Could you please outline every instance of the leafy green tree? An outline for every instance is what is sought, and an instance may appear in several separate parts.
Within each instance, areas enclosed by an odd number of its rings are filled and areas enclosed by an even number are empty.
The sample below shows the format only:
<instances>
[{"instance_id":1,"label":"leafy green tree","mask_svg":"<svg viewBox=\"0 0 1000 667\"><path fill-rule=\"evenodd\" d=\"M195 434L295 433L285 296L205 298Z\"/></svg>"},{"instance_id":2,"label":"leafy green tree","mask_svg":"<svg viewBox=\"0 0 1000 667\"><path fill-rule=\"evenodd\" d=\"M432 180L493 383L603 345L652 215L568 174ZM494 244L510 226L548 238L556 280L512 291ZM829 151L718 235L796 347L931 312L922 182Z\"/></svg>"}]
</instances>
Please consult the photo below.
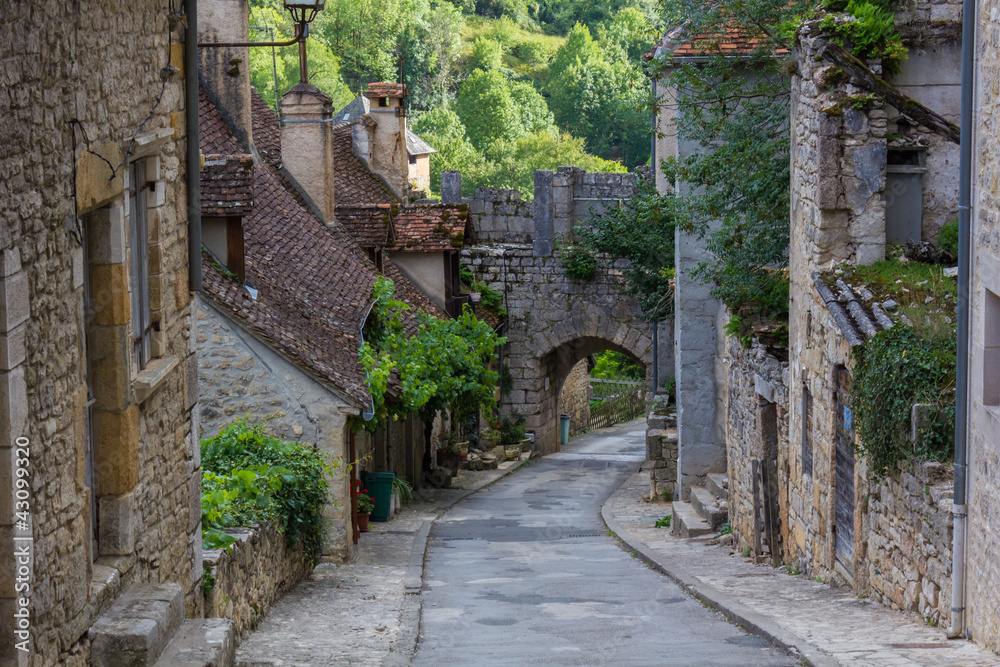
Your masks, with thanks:
<instances>
[{"instance_id":1,"label":"leafy green tree","mask_svg":"<svg viewBox=\"0 0 1000 667\"><path fill-rule=\"evenodd\" d=\"M405 81L410 92L409 107L413 109L425 109L445 103L449 98L458 71L457 67L462 47L462 31L465 25L465 18L460 9L446 0L433 0L428 10L421 16L414 15L401 37L403 54L405 61Z\"/></svg>"},{"instance_id":2,"label":"leafy green tree","mask_svg":"<svg viewBox=\"0 0 1000 667\"><path fill-rule=\"evenodd\" d=\"M399 58L397 54L401 47L401 37L406 26L421 16L427 8L427 3L405 0L329 0L310 28L312 35L319 37L340 55L343 74L347 84L352 91L361 92L367 83L375 81L397 81L399 74Z\"/></svg>"},{"instance_id":3,"label":"leafy green tree","mask_svg":"<svg viewBox=\"0 0 1000 667\"><path fill-rule=\"evenodd\" d=\"M638 300L646 317L656 322L669 315L673 309L671 282L674 276L675 224L675 212L670 199L660 196L651 179L641 179L638 184L636 193L619 207L610 207L590 216L586 224L578 226L575 231L585 246L596 252L605 253L617 258L629 260L630 264L624 271L628 293Z\"/></svg>"},{"instance_id":4,"label":"leafy green tree","mask_svg":"<svg viewBox=\"0 0 1000 667\"><path fill-rule=\"evenodd\" d=\"M500 43L480 35L474 42L472 52L469 58L468 65L471 69L487 70L496 70L501 68L503 51Z\"/></svg>"},{"instance_id":5,"label":"leafy green tree","mask_svg":"<svg viewBox=\"0 0 1000 667\"><path fill-rule=\"evenodd\" d=\"M510 81L498 70L485 71L477 70L462 84L457 97L455 110L466 129L466 135L476 149L488 154L493 144L499 141L509 141L529 133L552 129L552 117L547 111L544 99L530 84Z\"/></svg>"},{"instance_id":6,"label":"leafy green tree","mask_svg":"<svg viewBox=\"0 0 1000 667\"><path fill-rule=\"evenodd\" d=\"M539 0L534 14L536 21L552 34L567 34L578 22L594 29L601 23L608 23L625 10L634 9L645 15L650 22L660 28L660 14L658 10L658 0L593 0L586 2L575 0Z\"/></svg>"},{"instance_id":7,"label":"leafy green tree","mask_svg":"<svg viewBox=\"0 0 1000 667\"><path fill-rule=\"evenodd\" d=\"M430 174L432 190L436 191L440 184L441 172L445 170L457 170L463 172L463 192L470 196L475 193L475 188L484 181L483 175L489 168L484 158L466 138L465 128L457 114L449 106L442 106L420 115L412 129L438 151L430 156Z\"/></svg>"},{"instance_id":8,"label":"leafy green tree","mask_svg":"<svg viewBox=\"0 0 1000 667\"><path fill-rule=\"evenodd\" d=\"M577 24L570 33L567 42L556 54L550 66L545 89L549 96L549 105L561 130L585 139L588 150L604 157L620 156L626 165L633 166L645 163L649 157L649 116L641 110L648 97L645 90L649 86L637 64L629 62L624 50L615 43L599 44L585 25Z\"/></svg>"}]
</instances>

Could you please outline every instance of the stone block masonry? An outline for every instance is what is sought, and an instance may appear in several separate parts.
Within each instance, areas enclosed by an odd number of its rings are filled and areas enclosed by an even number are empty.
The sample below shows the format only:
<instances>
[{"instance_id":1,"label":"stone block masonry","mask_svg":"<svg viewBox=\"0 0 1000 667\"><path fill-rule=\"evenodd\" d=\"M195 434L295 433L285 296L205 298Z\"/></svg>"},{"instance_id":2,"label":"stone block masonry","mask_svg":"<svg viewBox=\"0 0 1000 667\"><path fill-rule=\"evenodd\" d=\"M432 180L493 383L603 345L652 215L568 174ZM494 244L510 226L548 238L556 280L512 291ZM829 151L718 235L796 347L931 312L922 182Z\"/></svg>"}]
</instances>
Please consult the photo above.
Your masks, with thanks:
<instances>
[{"instance_id":1,"label":"stone block masonry","mask_svg":"<svg viewBox=\"0 0 1000 667\"><path fill-rule=\"evenodd\" d=\"M226 531L240 539L227 550L208 550L204 552L204 571L210 574L212 583L205 594L205 616L211 618L227 618L234 622L237 636L242 638L255 628L273 603L285 592L309 576L313 566L300 550L287 548L285 536L275 521L248 528Z\"/></svg>"},{"instance_id":2,"label":"stone block masonry","mask_svg":"<svg viewBox=\"0 0 1000 667\"><path fill-rule=\"evenodd\" d=\"M0 525L0 572L12 572L11 443L21 436L31 442L31 524L27 534L34 539L30 597L31 657L11 650L12 582L3 578L0 598L0 664L87 665L89 653L88 627L119 592L133 583L176 582L184 591L189 615L200 613L200 550L197 439L191 425L196 382L192 369L191 302L187 281L184 96L183 28L168 29L167 2L146 0L125 3L101 0L83 6L71 4L2 3L3 49L0 64L0 242L0 358L0 486L5 497ZM142 371L136 361L131 334L132 296L149 289L151 363ZM128 164L113 176L106 162L85 151L84 130L93 150L117 166L141 128L130 159L146 169L146 209L130 207ZM128 266L139 250L128 230L135 211L147 219L148 285L140 285ZM141 397L136 390L156 367L164 371ZM179 68L162 87L162 73L169 63ZM160 104L143 126L162 89Z\"/></svg>"}]
</instances>

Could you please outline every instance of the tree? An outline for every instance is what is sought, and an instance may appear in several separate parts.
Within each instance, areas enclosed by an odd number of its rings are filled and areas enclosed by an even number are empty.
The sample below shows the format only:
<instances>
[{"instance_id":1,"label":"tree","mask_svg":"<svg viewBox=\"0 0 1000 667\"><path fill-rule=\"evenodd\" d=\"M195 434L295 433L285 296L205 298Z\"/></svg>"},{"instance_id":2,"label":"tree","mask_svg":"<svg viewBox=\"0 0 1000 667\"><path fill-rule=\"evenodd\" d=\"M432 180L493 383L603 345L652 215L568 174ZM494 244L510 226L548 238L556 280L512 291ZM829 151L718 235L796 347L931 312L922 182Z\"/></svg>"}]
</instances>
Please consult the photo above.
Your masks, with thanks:
<instances>
[{"instance_id":1,"label":"tree","mask_svg":"<svg viewBox=\"0 0 1000 667\"><path fill-rule=\"evenodd\" d=\"M549 96L549 104L560 130L585 139L588 151L606 158L619 156L628 167L645 163L649 156L649 116L641 110L647 98L645 91L648 86L637 64L629 62L625 51L615 43L608 42L603 45L594 40L587 26L578 23L570 33L567 41L556 54L550 66L545 89Z\"/></svg>"},{"instance_id":2,"label":"tree","mask_svg":"<svg viewBox=\"0 0 1000 667\"><path fill-rule=\"evenodd\" d=\"M469 67L473 69L478 69L487 71L500 69L502 65L502 48L500 43L482 36L475 40L468 63Z\"/></svg>"},{"instance_id":3,"label":"tree","mask_svg":"<svg viewBox=\"0 0 1000 667\"><path fill-rule=\"evenodd\" d=\"M408 105L411 109L425 109L445 103L449 99L452 86L456 77L456 67L462 48L462 31L465 25L465 19L460 9L446 0L433 0L428 11L422 16L413 16L401 38L405 78L410 94Z\"/></svg>"},{"instance_id":4,"label":"tree","mask_svg":"<svg viewBox=\"0 0 1000 667\"><path fill-rule=\"evenodd\" d=\"M476 149L488 155L493 144L499 141L509 141L529 133L552 129L552 118L541 95L529 84L521 82L511 82L498 70L485 71L477 70L462 84L457 97L455 110L465 127L467 137Z\"/></svg>"},{"instance_id":5,"label":"tree","mask_svg":"<svg viewBox=\"0 0 1000 667\"><path fill-rule=\"evenodd\" d=\"M481 185L518 189L527 199L533 196L534 172L539 169L552 170L564 165L573 165L591 172L621 173L627 171L622 165L588 154L581 139L551 131L543 131L523 136L511 141L499 142L493 146L491 153L493 159L490 170L483 174Z\"/></svg>"},{"instance_id":6,"label":"tree","mask_svg":"<svg viewBox=\"0 0 1000 667\"><path fill-rule=\"evenodd\" d=\"M674 275L675 214L672 200L659 195L651 179L641 179L638 184L636 193L619 207L611 207L590 216L586 223L577 227L575 231L585 246L596 252L608 254L615 258L629 260L629 266L623 270L627 283L627 292L639 301L645 316L651 320L658 321L669 315L673 308L671 282Z\"/></svg>"},{"instance_id":7,"label":"tree","mask_svg":"<svg viewBox=\"0 0 1000 667\"><path fill-rule=\"evenodd\" d=\"M483 182L483 174L486 169L486 160L466 138L465 128L457 114L448 106L441 106L419 116L413 127L414 131L438 151L430 156L430 176L432 189L439 186L442 170L457 170L463 172L463 192L471 196L479 184Z\"/></svg>"}]
</instances>

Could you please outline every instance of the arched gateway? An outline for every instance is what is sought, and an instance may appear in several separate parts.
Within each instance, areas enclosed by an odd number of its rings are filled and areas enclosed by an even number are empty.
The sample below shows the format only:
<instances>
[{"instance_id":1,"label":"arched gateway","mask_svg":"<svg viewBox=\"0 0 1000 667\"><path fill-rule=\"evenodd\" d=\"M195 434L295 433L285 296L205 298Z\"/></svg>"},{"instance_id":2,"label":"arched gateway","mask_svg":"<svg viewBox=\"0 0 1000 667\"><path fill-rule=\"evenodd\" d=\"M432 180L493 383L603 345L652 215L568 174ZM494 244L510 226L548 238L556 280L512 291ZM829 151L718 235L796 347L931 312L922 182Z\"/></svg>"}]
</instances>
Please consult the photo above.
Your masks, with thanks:
<instances>
[{"instance_id":1,"label":"arched gateway","mask_svg":"<svg viewBox=\"0 0 1000 667\"><path fill-rule=\"evenodd\" d=\"M460 174L446 171L441 181L444 202L464 201L470 205L470 215L476 235L475 244L462 251L462 264L470 269L477 279L503 295L508 314L507 339L503 362L513 377L513 388L503 399L503 408L526 416L529 430L535 433L536 446L543 454L558 451L558 408L560 391L574 365L590 355L607 350L616 350L642 363L646 368L648 388L652 388L654 373L654 325L642 318L638 302L622 293L623 278L620 266L601 262L590 280L569 279L562 266L560 245L571 241L573 227L587 218L592 208L613 205L633 195L634 174L590 174L571 167L561 167L557 172L537 171L534 202L523 202L519 191L480 188L474 198L459 199ZM660 385L673 373L672 322L660 322L656 358Z\"/></svg>"}]
</instances>

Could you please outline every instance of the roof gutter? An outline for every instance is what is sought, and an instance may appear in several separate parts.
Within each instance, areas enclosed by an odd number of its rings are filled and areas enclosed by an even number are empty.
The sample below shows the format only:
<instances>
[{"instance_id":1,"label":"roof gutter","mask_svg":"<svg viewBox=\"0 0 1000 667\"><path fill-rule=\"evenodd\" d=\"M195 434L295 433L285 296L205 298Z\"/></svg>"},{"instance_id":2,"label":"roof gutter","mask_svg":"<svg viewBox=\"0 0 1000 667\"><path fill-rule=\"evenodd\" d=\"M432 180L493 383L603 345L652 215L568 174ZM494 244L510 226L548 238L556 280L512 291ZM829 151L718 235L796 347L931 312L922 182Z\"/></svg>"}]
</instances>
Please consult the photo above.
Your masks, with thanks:
<instances>
[{"instance_id":1,"label":"roof gutter","mask_svg":"<svg viewBox=\"0 0 1000 667\"><path fill-rule=\"evenodd\" d=\"M200 197L200 172L199 91L197 32L198 28L197 15L197 0L185 0L185 10L187 22L184 53L185 85L186 182L187 190L187 213L189 254L188 287L191 292L200 292L202 288L202 266L201 255L202 239Z\"/></svg>"},{"instance_id":2,"label":"roof gutter","mask_svg":"<svg viewBox=\"0 0 1000 667\"><path fill-rule=\"evenodd\" d=\"M965 610L965 576L967 529L967 429L968 415L970 270L974 89L974 78L977 0L963 0L963 11L960 140L959 205L959 247L956 416L954 476L951 626L947 636L954 638L968 636Z\"/></svg>"}]
</instances>

